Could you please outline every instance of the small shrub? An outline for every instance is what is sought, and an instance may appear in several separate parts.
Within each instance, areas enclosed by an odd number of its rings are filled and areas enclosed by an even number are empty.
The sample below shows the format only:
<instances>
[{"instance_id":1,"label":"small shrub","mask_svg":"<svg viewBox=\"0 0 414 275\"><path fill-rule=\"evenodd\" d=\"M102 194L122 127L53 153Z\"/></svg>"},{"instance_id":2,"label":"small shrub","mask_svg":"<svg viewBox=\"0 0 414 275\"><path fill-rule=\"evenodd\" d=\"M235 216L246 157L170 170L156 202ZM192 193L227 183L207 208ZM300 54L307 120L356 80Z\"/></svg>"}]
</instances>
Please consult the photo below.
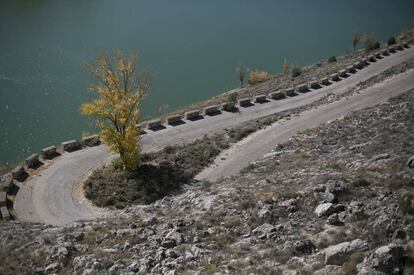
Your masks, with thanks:
<instances>
[{"instance_id":1,"label":"small shrub","mask_svg":"<svg viewBox=\"0 0 414 275\"><path fill-rule=\"evenodd\" d=\"M228 100L226 101L236 104L238 97L236 93L231 93L230 95L229 93Z\"/></svg>"},{"instance_id":2,"label":"small shrub","mask_svg":"<svg viewBox=\"0 0 414 275\"><path fill-rule=\"evenodd\" d=\"M111 164L113 169L116 170L122 170L123 168L123 164L121 159L119 158L115 158L117 159L112 160Z\"/></svg>"},{"instance_id":3,"label":"small shrub","mask_svg":"<svg viewBox=\"0 0 414 275\"><path fill-rule=\"evenodd\" d=\"M233 93L229 94L227 101L223 107L224 110L230 112L236 112L238 110L236 106L237 100L237 95L236 93Z\"/></svg>"},{"instance_id":4,"label":"small shrub","mask_svg":"<svg viewBox=\"0 0 414 275\"><path fill-rule=\"evenodd\" d=\"M288 74L289 72L289 63L287 59L285 58L283 63L282 65L282 69L284 74Z\"/></svg>"},{"instance_id":5,"label":"small shrub","mask_svg":"<svg viewBox=\"0 0 414 275\"><path fill-rule=\"evenodd\" d=\"M333 63L337 62L337 60L335 56L331 56L330 58L329 56L328 63Z\"/></svg>"},{"instance_id":6,"label":"small shrub","mask_svg":"<svg viewBox=\"0 0 414 275\"><path fill-rule=\"evenodd\" d=\"M400 209L403 214L407 214L414 215L414 195L406 193L404 194L398 195L397 200L398 198L398 204Z\"/></svg>"},{"instance_id":7,"label":"small shrub","mask_svg":"<svg viewBox=\"0 0 414 275\"><path fill-rule=\"evenodd\" d=\"M299 67L296 66L292 68L291 73L292 77L297 77L301 75L302 73L302 69Z\"/></svg>"},{"instance_id":8,"label":"small shrub","mask_svg":"<svg viewBox=\"0 0 414 275\"><path fill-rule=\"evenodd\" d=\"M365 50L366 52L370 52L380 48L380 43L373 38L374 37L368 36L364 39L364 44Z\"/></svg>"},{"instance_id":9,"label":"small shrub","mask_svg":"<svg viewBox=\"0 0 414 275\"><path fill-rule=\"evenodd\" d=\"M257 130L254 126L246 126L244 127L243 127L232 129L229 132L229 136L233 142L237 142L243 139L249 135Z\"/></svg>"},{"instance_id":10,"label":"small shrub","mask_svg":"<svg viewBox=\"0 0 414 275\"><path fill-rule=\"evenodd\" d=\"M330 162L327 164L327 168L337 171L343 171L343 165L341 163L337 162Z\"/></svg>"},{"instance_id":11,"label":"small shrub","mask_svg":"<svg viewBox=\"0 0 414 275\"><path fill-rule=\"evenodd\" d=\"M387 42L388 46L396 44L396 39L394 37L390 37L392 38L389 38Z\"/></svg>"},{"instance_id":12,"label":"small shrub","mask_svg":"<svg viewBox=\"0 0 414 275\"><path fill-rule=\"evenodd\" d=\"M270 79L270 75L269 73L264 71L259 71L255 70L250 72L249 77L248 83L251 85L253 85L259 83L264 82Z\"/></svg>"},{"instance_id":13,"label":"small shrub","mask_svg":"<svg viewBox=\"0 0 414 275\"><path fill-rule=\"evenodd\" d=\"M365 187L370 185L372 183L365 178L357 178L359 179L355 179L352 183L353 186L358 187Z\"/></svg>"}]
</instances>

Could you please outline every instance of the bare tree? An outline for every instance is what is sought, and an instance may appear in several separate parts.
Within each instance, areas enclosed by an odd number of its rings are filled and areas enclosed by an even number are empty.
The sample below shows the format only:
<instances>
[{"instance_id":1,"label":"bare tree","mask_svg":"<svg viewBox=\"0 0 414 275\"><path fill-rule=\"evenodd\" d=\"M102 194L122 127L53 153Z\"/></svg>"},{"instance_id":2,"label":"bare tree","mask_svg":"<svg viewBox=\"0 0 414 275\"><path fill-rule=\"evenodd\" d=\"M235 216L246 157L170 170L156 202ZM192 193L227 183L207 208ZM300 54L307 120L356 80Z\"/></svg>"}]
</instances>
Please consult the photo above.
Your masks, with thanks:
<instances>
[{"instance_id":1,"label":"bare tree","mask_svg":"<svg viewBox=\"0 0 414 275\"><path fill-rule=\"evenodd\" d=\"M358 45L360 41L360 37L358 33L359 32L354 32L352 35L352 36L353 52L355 53L357 45Z\"/></svg>"},{"instance_id":2,"label":"bare tree","mask_svg":"<svg viewBox=\"0 0 414 275\"><path fill-rule=\"evenodd\" d=\"M244 65L239 65L236 70L237 74L238 72L238 76L240 83L240 88L243 88L243 84L246 73L246 69Z\"/></svg>"}]
</instances>

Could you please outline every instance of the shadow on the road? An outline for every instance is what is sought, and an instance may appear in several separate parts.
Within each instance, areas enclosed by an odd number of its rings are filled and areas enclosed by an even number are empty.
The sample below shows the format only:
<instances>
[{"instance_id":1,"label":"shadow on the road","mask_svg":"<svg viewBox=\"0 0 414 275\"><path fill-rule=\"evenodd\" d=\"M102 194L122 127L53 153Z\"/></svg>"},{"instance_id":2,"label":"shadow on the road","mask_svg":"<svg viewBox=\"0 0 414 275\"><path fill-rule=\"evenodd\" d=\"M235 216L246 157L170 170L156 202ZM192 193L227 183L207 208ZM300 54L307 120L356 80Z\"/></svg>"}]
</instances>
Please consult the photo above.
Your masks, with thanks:
<instances>
[{"instance_id":1,"label":"shadow on the road","mask_svg":"<svg viewBox=\"0 0 414 275\"><path fill-rule=\"evenodd\" d=\"M294 97L300 95L298 93L294 91L295 92L290 92L287 94L285 95L289 97Z\"/></svg>"},{"instance_id":2,"label":"shadow on the road","mask_svg":"<svg viewBox=\"0 0 414 275\"><path fill-rule=\"evenodd\" d=\"M174 127L185 124L186 123L182 120L179 120L179 121L168 124Z\"/></svg>"},{"instance_id":3,"label":"shadow on the road","mask_svg":"<svg viewBox=\"0 0 414 275\"><path fill-rule=\"evenodd\" d=\"M165 129L167 128L163 125L159 126L155 127L149 129L154 132L160 131L164 129Z\"/></svg>"},{"instance_id":4,"label":"shadow on the road","mask_svg":"<svg viewBox=\"0 0 414 275\"><path fill-rule=\"evenodd\" d=\"M251 103L245 103L242 105L240 105L240 107L245 108L251 107L255 105L256 104L254 104L250 102Z\"/></svg>"},{"instance_id":5,"label":"shadow on the road","mask_svg":"<svg viewBox=\"0 0 414 275\"><path fill-rule=\"evenodd\" d=\"M196 121L204 119L205 118L201 115L198 116L186 119L193 122Z\"/></svg>"},{"instance_id":6,"label":"shadow on the road","mask_svg":"<svg viewBox=\"0 0 414 275\"><path fill-rule=\"evenodd\" d=\"M212 117L215 116L222 114L222 113L219 109L218 111L212 112L211 112L205 115Z\"/></svg>"},{"instance_id":7,"label":"shadow on the road","mask_svg":"<svg viewBox=\"0 0 414 275\"><path fill-rule=\"evenodd\" d=\"M270 102L270 100L266 99L258 101L257 101L254 103L263 104Z\"/></svg>"},{"instance_id":8,"label":"shadow on the road","mask_svg":"<svg viewBox=\"0 0 414 275\"><path fill-rule=\"evenodd\" d=\"M318 83L319 84L315 84L311 86L311 90L317 90L322 88L322 86Z\"/></svg>"}]
</instances>

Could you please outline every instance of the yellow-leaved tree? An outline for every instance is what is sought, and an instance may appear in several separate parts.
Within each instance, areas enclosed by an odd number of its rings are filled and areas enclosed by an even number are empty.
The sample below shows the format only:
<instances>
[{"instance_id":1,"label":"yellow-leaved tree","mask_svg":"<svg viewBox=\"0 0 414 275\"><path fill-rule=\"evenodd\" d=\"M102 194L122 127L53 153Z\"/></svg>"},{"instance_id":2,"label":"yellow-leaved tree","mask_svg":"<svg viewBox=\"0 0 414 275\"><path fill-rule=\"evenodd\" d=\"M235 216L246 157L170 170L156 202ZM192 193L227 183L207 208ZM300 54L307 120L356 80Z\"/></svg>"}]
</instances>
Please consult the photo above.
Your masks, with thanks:
<instances>
[{"instance_id":1,"label":"yellow-leaved tree","mask_svg":"<svg viewBox=\"0 0 414 275\"><path fill-rule=\"evenodd\" d=\"M140 111L140 105L145 94L149 92L151 85L149 78L142 74L139 74L137 68L138 54L125 55L120 51L115 51L114 55L110 57L106 54L98 54L96 64L86 64L87 71L96 79L96 83L90 86L90 91L97 93L98 97L91 102L82 104L81 109L82 114L95 117L96 119L96 125L101 129L100 136L104 143L114 152L119 153L122 164L125 169L134 169L139 162L140 153L139 134L135 124L139 121Z\"/></svg>"}]
</instances>

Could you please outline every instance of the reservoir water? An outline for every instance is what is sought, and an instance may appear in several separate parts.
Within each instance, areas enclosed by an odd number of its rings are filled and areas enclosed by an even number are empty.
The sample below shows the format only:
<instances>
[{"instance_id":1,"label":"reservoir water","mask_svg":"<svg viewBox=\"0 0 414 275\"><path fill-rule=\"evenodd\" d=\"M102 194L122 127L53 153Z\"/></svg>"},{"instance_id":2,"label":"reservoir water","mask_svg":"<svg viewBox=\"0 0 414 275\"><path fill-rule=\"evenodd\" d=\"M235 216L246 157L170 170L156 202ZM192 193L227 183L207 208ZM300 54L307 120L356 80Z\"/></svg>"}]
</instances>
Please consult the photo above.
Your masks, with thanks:
<instances>
[{"instance_id":1,"label":"reservoir water","mask_svg":"<svg viewBox=\"0 0 414 275\"><path fill-rule=\"evenodd\" d=\"M156 115L160 110L169 111L234 88L239 84L234 69L240 64L274 73L279 73L284 58L299 65L305 65L351 49L351 35L354 31L371 34L382 42L411 24L414 13L414 1L364 0L333 1L329 0L283 0L125 0L121 1L47 0L36 1L20 0L0 0L0 163L7 164L23 159L30 153L37 152L43 147L81 136L82 131L92 131L91 122L79 113L80 104L91 99L91 94L86 90L91 81L84 69L85 62L92 62L99 52L111 53L115 48L127 52L140 52L140 66L155 76L153 91L144 100L143 113L147 117Z\"/></svg>"}]
</instances>

